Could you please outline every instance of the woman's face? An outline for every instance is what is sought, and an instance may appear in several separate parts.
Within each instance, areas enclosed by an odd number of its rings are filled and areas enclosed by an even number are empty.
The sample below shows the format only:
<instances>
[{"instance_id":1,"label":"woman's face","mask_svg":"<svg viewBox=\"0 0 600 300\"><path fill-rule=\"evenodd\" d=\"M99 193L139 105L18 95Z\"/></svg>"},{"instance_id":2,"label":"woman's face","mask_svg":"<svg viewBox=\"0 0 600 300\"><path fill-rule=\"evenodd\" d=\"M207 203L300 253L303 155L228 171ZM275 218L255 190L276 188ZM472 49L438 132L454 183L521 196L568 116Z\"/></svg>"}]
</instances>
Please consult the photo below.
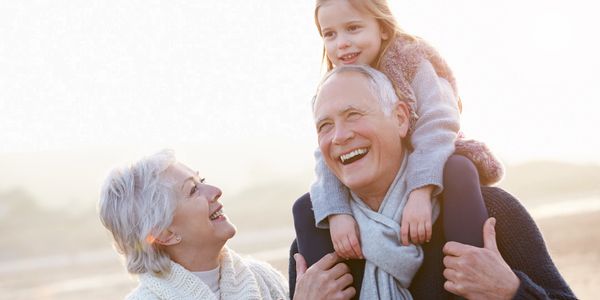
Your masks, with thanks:
<instances>
[{"instance_id":1,"label":"woman's face","mask_svg":"<svg viewBox=\"0 0 600 300\"><path fill-rule=\"evenodd\" d=\"M236 231L235 227L229 221L227 217L223 214L222 205L218 200L222 193L219 188L204 183L204 179L199 177L198 173L186 166L180 163L175 163L166 170L165 174L173 184L173 188L176 195L177 204L169 231L180 236L182 244L186 244L195 248L200 247L211 246L222 247L226 241L235 235Z\"/></svg>"},{"instance_id":2,"label":"woman's face","mask_svg":"<svg viewBox=\"0 0 600 300\"><path fill-rule=\"evenodd\" d=\"M338 66L344 64L360 64L373 65L377 60L381 47L382 41L387 39L388 35L384 33L376 19L372 16L356 9L346 0L333 0L325 2L319 9L317 16L325 47L327 56L334 66Z\"/></svg>"}]
</instances>

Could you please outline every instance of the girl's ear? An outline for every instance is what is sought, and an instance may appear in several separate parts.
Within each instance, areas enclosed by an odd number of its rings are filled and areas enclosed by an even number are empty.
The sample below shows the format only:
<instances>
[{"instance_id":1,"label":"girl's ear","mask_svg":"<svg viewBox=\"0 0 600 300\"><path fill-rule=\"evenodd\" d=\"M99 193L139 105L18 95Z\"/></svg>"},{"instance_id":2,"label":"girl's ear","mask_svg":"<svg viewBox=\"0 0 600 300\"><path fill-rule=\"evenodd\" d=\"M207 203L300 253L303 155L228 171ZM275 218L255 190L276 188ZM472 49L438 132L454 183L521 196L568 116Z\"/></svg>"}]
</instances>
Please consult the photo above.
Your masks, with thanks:
<instances>
[{"instance_id":1,"label":"girl's ear","mask_svg":"<svg viewBox=\"0 0 600 300\"><path fill-rule=\"evenodd\" d=\"M389 39L389 35L387 31L386 30L382 28L381 33L381 39L385 41Z\"/></svg>"}]
</instances>

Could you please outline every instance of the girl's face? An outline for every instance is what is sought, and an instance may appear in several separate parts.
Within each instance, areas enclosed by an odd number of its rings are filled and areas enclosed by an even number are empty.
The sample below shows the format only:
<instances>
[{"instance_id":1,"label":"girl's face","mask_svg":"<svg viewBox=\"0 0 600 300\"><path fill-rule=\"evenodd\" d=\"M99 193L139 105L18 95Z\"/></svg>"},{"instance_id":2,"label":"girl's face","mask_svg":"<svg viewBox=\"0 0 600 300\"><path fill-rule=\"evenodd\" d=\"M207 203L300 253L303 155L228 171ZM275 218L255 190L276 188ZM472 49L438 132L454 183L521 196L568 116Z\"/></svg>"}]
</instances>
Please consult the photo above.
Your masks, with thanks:
<instances>
[{"instance_id":1,"label":"girl's face","mask_svg":"<svg viewBox=\"0 0 600 300\"><path fill-rule=\"evenodd\" d=\"M373 66L377 59L380 51L382 40L388 40L388 34L383 32L377 20L372 16L356 9L346 0L332 0L327 2L319 8L317 16L325 46L327 56L334 66L338 66L342 64L365 64Z\"/></svg>"}]
</instances>

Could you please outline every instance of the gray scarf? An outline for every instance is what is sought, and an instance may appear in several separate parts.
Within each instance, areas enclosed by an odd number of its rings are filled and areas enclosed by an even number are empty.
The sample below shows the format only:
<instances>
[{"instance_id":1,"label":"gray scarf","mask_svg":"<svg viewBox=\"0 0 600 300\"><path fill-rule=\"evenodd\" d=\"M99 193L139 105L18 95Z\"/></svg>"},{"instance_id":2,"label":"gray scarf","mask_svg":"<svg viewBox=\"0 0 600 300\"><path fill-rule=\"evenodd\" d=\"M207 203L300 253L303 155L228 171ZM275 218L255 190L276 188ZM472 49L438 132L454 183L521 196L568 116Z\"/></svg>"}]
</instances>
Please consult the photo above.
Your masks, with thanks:
<instances>
[{"instance_id":1,"label":"gray scarf","mask_svg":"<svg viewBox=\"0 0 600 300\"><path fill-rule=\"evenodd\" d=\"M360 229L362 253L366 259L366 263L360 296L361 299L413 299L408 289L414 276L418 270L423 260L423 252L421 247L413 245L405 246L401 245L400 237L402 213L408 199L409 193L406 182L406 173L407 155L405 155L402 165L382 202L378 212L372 211L357 195L352 192L351 209ZM437 200L433 200L433 224L439 213L439 206Z\"/></svg>"}]
</instances>

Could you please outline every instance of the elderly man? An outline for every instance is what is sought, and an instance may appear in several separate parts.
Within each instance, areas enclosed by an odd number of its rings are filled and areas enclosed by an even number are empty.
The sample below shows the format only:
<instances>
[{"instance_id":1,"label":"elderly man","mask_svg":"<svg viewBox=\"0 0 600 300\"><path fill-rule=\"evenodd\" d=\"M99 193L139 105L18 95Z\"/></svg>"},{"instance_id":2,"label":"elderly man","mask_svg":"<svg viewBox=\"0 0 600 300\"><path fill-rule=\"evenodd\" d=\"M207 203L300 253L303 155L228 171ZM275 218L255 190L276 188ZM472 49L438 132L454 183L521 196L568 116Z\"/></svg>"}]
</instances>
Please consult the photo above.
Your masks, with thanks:
<instances>
[{"instance_id":1,"label":"elderly man","mask_svg":"<svg viewBox=\"0 0 600 300\"><path fill-rule=\"evenodd\" d=\"M409 126L407 105L396 98L392 101L385 101L379 96L382 89L387 89L384 93L394 93L392 86L384 75L368 66L341 66L326 75L318 90L313 108L321 152L329 168L352 193L354 213L361 227L362 247L368 261L349 261L358 295L375 295L379 297L411 297L401 286L409 286L410 295L417 299L429 299L452 298L450 292L466 298L493 299L528 298L575 298L550 259L540 234L534 222L515 198L497 188L482 188L489 215L498 218L498 243L496 243L495 218L490 218L483 228L484 248L479 248L452 242L445 243L440 215L433 227L432 241L422 246L422 252L417 248L408 250L415 256L425 256L421 266L407 255L400 258L390 239L397 237L398 226L392 222L398 211L396 207L390 207L391 196L405 199L404 168L408 153L403 144ZM333 249L328 230L316 229L310 198L306 194L294 204L294 216L298 242L293 244L291 251L300 265L305 266L304 255L310 264ZM366 149L349 164L342 164L336 157L353 149ZM290 288L293 296L296 261L290 257ZM302 255L296 254L299 243ZM361 288L372 291L364 294ZM404 204L400 201L394 205Z\"/></svg>"}]
</instances>

